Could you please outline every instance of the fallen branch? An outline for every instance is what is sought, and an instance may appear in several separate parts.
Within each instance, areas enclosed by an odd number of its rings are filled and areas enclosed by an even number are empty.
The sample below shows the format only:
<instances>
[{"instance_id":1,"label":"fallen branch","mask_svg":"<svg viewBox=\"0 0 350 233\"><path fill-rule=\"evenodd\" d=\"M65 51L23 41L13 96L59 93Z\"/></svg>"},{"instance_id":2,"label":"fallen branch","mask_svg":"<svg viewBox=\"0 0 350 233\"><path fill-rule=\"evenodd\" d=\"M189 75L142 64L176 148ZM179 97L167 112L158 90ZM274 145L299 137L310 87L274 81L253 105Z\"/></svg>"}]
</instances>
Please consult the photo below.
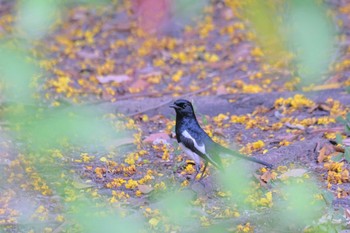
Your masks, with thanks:
<instances>
[{"instance_id":1,"label":"fallen branch","mask_svg":"<svg viewBox=\"0 0 350 233\"><path fill-rule=\"evenodd\" d=\"M128 117L132 117L149 111L154 110L168 104L173 100L171 98L170 100L162 102L162 103L152 107L144 109L134 113L126 115ZM215 86L214 84L211 84L207 86L198 90L185 94L179 96L176 98L185 98L189 96L195 95L209 90ZM222 85L225 85L233 81L234 80L230 79L218 84L217 85L217 86ZM234 73L238 71L239 69L237 66L236 69L229 73Z\"/></svg>"},{"instance_id":2,"label":"fallen branch","mask_svg":"<svg viewBox=\"0 0 350 233\"><path fill-rule=\"evenodd\" d=\"M330 128L314 129L310 131L308 132L310 133L329 133L344 132L344 127L342 126L338 127Z\"/></svg>"}]
</instances>

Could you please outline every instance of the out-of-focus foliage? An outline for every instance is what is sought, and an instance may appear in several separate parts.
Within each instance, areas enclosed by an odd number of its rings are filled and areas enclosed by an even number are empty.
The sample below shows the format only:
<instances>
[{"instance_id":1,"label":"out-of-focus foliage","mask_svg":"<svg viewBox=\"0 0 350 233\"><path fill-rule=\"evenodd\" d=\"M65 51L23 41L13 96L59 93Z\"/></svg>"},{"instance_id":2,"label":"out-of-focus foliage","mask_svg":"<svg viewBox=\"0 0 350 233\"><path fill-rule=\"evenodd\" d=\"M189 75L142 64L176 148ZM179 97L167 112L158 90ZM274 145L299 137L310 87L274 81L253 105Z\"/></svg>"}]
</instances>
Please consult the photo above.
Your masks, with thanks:
<instances>
[{"instance_id":1,"label":"out-of-focus foliage","mask_svg":"<svg viewBox=\"0 0 350 233\"><path fill-rule=\"evenodd\" d=\"M44 108L32 106L20 105L10 105L7 109L5 117L9 119L9 123L22 140L33 150L39 150L54 148L61 148L70 145L102 150L112 146L114 141L118 136L116 129L112 127L112 123L103 119L104 111L91 106L66 106L54 108Z\"/></svg>"},{"instance_id":2,"label":"out-of-focus foliage","mask_svg":"<svg viewBox=\"0 0 350 233\"><path fill-rule=\"evenodd\" d=\"M278 216L274 216L275 219L281 221L278 223L279 229L285 228L286 230L292 228L296 230L298 229L302 229L306 226L309 225L322 216L325 205L323 198L316 199L317 195L320 195L320 191L314 183L309 180L301 182L296 180L290 179L287 184L281 185L281 194L282 196L276 204L276 213L278 213Z\"/></svg>"},{"instance_id":3,"label":"out-of-focus foliage","mask_svg":"<svg viewBox=\"0 0 350 233\"><path fill-rule=\"evenodd\" d=\"M191 207L191 202L192 196L190 192L182 190L183 191L179 190L181 191L169 192L161 201L160 199L159 208L164 216L168 219L169 223L175 224L178 225L184 225L182 226L188 225L191 221Z\"/></svg>"},{"instance_id":4,"label":"out-of-focus foliage","mask_svg":"<svg viewBox=\"0 0 350 233\"><path fill-rule=\"evenodd\" d=\"M5 41L1 41L2 46L0 48L0 69L1 79L3 87L3 98L8 102L15 102L31 104L35 100L33 99L34 91L32 80L36 77L34 76L39 74L39 68L33 64L28 62L29 56L28 52L24 51L22 47L15 42ZM19 48L15 49L16 43Z\"/></svg>"},{"instance_id":5,"label":"out-of-focus foliage","mask_svg":"<svg viewBox=\"0 0 350 233\"><path fill-rule=\"evenodd\" d=\"M283 2L279 1L271 0L267 1L251 0L243 1L241 2L244 16L248 19L252 26L255 31L257 41L261 46L266 54L267 61L273 64L286 62L288 61L283 59L287 59L288 53L281 30L281 18L283 7Z\"/></svg>"},{"instance_id":6,"label":"out-of-focus foliage","mask_svg":"<svg viewBox=\"0 0 350 233\"><path fill-rule=\"evenodd\" d=\"M297 70L302 79L302 84L306 85L307 84L322 82L323 75L328 71L330 64L335 57L331 55L336 53L335 44L335 26L330 16L328 16L327 11L323 4L318 1L311 1L295 0L293 1L287 1L286 4L287 9L284 26L286 29L286 40L295 54L295 59L297 66Z\"/></svg>"},{"instance_id":7,"label":"out-of-focus foliage","mask_svg":"<svg viewBox=\"0 0 350 233\"><path fill-rule=\"evenodd\" d=\"M110 210L106 206L105 208L97 206L98 204L88 200L83 202L79 201L73 203L73 205L76 210L74 213L70 214L71 219L75 221L80 224L80 231L89 233L102 232L126 232L135 233L139 232L142 228L145 221L143 217L136 213L132 214L129 214L129 216L122 216L123 213Z\"/></svg>"},{"instance_id":8,"label":"out-of-focus foliage","mask_svg":"<svg viewBox=\"0 0 350 233\"><path fill-rule=\"evenodd\" d=\"M20 34L23 33L26 39L36 39L44 36L52 24L54 23L58 16L60 8L60 4L59 1L51 0L22 0L18 2L17 21L17 29Z\"/></svg>"},{"instance_id":9,"label":"out-of-focus foliage","mask_svg":"<svg viewBox=\"0 0 350 233\"><path fill-rule=\"evenodd\" d=\"M245 201L247 195L252 192L251 180L248 175L250 171L246 161L238 160L228 166L223 173L220 173L218 179L227 190L228 192L232 193L232 201L237 204L240 208L245 209L249 208Z\"/></svg>"},{"instance_id":10,"label":"out-of-focus foliage","mask_svg":"<svg viewBox=\"0 0 350 233\"><path fill-rule=\"evenodd\" d=\"M223 217L234 223L242 209L243 218L250 218L249 211L261 216L261 208L271 212L277 210L276 225L286 225L291 218L297 229L301 229L317 218L321 208L311 184L300 178L300 183L270 187L270 180L277 179L277 173L264 170L265 183L250 178L254 172L240 161L228 166L218 179L220 184L216 188L205 187L196 194L185 177L182 181L182 187L170 187L184 177L195 172L191 164L186 164L186 168L172 176L169 172L173 164L171 160L186 162L182 155L175 153L176 147L166 143L144 145L141 139L160 125L170 131L174 122L164 118L152 118L145 115L136 119L128 119L124 127L139 131L133 138L139 151L114 155L114 152L98 159L96 154L82 153L80 159L75 159L69 150L65 155L59 150L51 150L52 158L42 151L49 149L69 149L71 145L100 152L102 146L110 146L121 133L115 131L110 122L102 117L105 112L92 106L72 106L48 107L39 101L36 89L44 85L36 83L38 77L50 75L37 68L31 54L31 42L43 37L57 19L65 4L89 4L93 7L100 2L95 0L65 1L60 2L32 0L19 2L14 37L25 39L6 42L0 52L0 71L5 93L4 98L7 103L3 117L20 141L25 153L21 160L25 167L25 174L32 174L33 189L45 196L57 195L67 209L62 210L71 225L77 224L82 232L137 232L150 229L157 231L177 232L182 230L199 231L210 226ZM202 19L202 11L214 12L208 1L158 1L125 1L131 10L138 9L135 21L114 21L114 17L99 21L85 9L81 9L75 20L73 32L52 37L56 56L63 49L64 55L42 63L47 69L63 75L62 82L54 82L57 89L64 85L69 89L97 85L96 77L84 76L78 79L55 64L66 59L82 58L86 60L78 65L88 74L91 66L105 76L111 75L114 79L107 83L103 83L114 97L118 96L114 88L120 88L117 77L126 77L127 81L139 78L145 87L155 84L169 83L166 90L179 95L185 86L196 92L210 77L221 92L258 93L269 87L272 79L264 78L273 68L253 71L247 78L255 84L248 85L238 78L229 88L227 81L220 85L221 74L217 70L224 71L239 64L239 70L248 74L251 67L247 60L259 63L264 56L277 67L281 56L286 56L286 64L289 60L290 47L295 48L298 71L303 78L319 77L327 65L320 67L327 60L323 56L330 47L332 38L322 6L312 2L279 3L275 1L246 1L243 5L250 21L256 30L257 38L266 55L257 47L243 45L232 57L228 48L245 43L252 35L246 32L245 24L235 18L235 11L227 9L218 15L211 14L196 28L193 18ZM274 139L274 133L285 131L285 124L297 125L299 130L316 124L327 125L334 122L333 115L345 110L330 100L327 106L330 116L319 118L312 117L300 119L296 115L300 109L314 110L316 104L302 95L297 95L286 99L277 99L274 105L276 118L271 122L265 114L268 109L258 108L252 113L241 115L219 114L206 129L216 141L225 144L225 130L233 124L237 126L263 133L268 132ZM152 32L146 38L141 29L145 30L144 24L148 19L156 31L171 14L179 23L192 26L184 28L186 39L152 37ZM235 139L245 144L241 151L246 154L267 153L269 144L261 140L255 132L248 140L238 133ZM55 163L59 161L71 161L80 168L86 180L72 184L70 177L74 172L66 168L67 164ZM229 231L252 232L261 222L243 222ZM306 139L293 128L296 137L277 142L276 149ZM314 34L325 38L311 45L308 32L314 27L320 27ZM335 174L339 182L348 179L348 174L337 166ZM125 69L116 70L119 52L129 55L121 60ZM159 121L159 125L141 130L140 123ZM224 26L218 30L215 17L224 19ZM113 196L103 203L88 200L102 199L109 195ZM302 8L311 13L311 23L302 12ZM200 183L194 180L194 186L206 186L206 178ZM21 167L20 162L11 162L11 167ZM99 185L103 187L97 191L90 187ZM38 212L44 216L45 208L41 207ZM209 207L205 198L214 200ZM105 45L104 52L99 51L101 43ZM270 214L258 219L270 220ZM224 39L212 41L214 35ZM165 138L172 132L161 132ZM139 8L144 2L154 3ZM132 76L138 73L142 74L144 78ZM172 182L160 182L170 177ZM187 78L196 79L191 85ZM114 22L112 26L107 24L108 19ZM206 172L211 176L213 167ZM172 81L177 83L176 88L172 87ZM125 71L125 75L113 74ZM280 176L284 169L277 170ZM155 8L160 15L154 15ZM258 80L264 80L259 87ZM64 221L62 215L57 221ZM156 200L151 198L155 192ZM63 105L59 100L54 103ZM111 210L105 206L111 204ZM164 5L164 12L159 11ZM310 68L304 72L303 67Z\"/></svg>"},{"instance_id":11,"label":"out-of-focus foliage","mask_svg":"<svg viewBox=\"0 0 350 233\"><path fill-rule=\"evenodd\" d=\"M177 0L171 2L172 13L175 18L176 23L181 23L179 24L187 25L193 22L193 20L197 19L197 20L202 18L204 7L208 5L208 0L199 1L193 0Z\"/></svg>"},{"instance_id":12,"label":"out-of-focus foliage","mask_svg":"<svg viewBox=\"0 0 350 233\"><path fill-rule=\"evenodd\" d=\"M335 53L335 29L334 22L321 2L313 0L307 1L300 0L286 1L276 1L272 0L268 1L250 0L242 3L243 11L255 30L258 43L260 43L267 55L267 60L273 63L283 63L290 59L284 60L292 55L297 74L301 77L303 85L319 82L328 70L333 57L330 55Z\"/></svg>"}]
</instances>

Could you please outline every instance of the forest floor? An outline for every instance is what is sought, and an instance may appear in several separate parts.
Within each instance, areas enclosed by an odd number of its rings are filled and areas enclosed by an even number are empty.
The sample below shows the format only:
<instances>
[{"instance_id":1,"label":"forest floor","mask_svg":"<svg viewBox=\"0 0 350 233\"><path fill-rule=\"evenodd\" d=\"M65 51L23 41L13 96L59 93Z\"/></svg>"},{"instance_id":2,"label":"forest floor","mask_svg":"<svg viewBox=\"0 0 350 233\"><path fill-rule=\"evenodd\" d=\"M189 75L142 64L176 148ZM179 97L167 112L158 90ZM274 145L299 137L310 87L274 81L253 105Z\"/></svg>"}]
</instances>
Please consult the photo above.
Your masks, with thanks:
<instances>
[{"instance_id":1,"label":"forest floor","mask_svg":"<svg viewBox=\"0 0 350 233\"><path fill-rule=\"evenodd\" d=\"M115 139L115 149L105 152L80 149L73 150L51 150L49 160L45 160L18 152L16 143L6 136L6 127L0 131L3 143L0 170L5 178L0 181L0 222L5 232L78 232L82 230L65 212L68 204L86 196L131 218L125 222L127 228L133 226L144 232L338 232L347 228L350 217L350 153L346 127L338 118L347 116L350 106L350 96L347 89L350 85L349 38L350 5L344 1L327 1L335 18L344 21L339 33L343 36L340 50L344 51L331 67L326 79L320 83L303 89L296 88L300 82L287 65L287 58L275 64L268 63L264 53L254 40L255 36L248 24L237 12L236 6L218 0L206 7L202 20L189 26L180 25L169 16L166 27L156 34L145 34L138 26L134 12L140 9L127 2L93 10L82 6L75 6L67 10L66 16L47 37L37 43L33 52L46 75L41 80L43 102L53 107L68 103L90 104L107 110L109 118L117 121L117 129L127 133L120 139ZM210 165L203 180L191 183L190 177L194 172L193 164L180 150L174 137L175 112L167 106L179 98L189 99L193 104L200 124L215 141L249 156L253 156L274 165L273 169L269 170L258 165L235 160L230 166L230 158L224 159L229 175L242 177L242 182L249 183L249 191L244 190L245 184L241 187L245 198L238 199L239 194L220 183L220 172ZM305 226L283 221L283 210L278 207L281 200L281 186L292 181L314 185L317 189L312 198L323 203L319 216ZM0 3L0 35L12 31L12 1L5 1ZM64 196L57 195L50 182L40 175L55 168L62 167L60 184L64 187ZM178 201L186 201L186 205L175 218L168 210L182 204ZM40 172L35 169L35 163L45 164ZM243 176L239 168L244 168Z\"/></svg>"}]
</instances>

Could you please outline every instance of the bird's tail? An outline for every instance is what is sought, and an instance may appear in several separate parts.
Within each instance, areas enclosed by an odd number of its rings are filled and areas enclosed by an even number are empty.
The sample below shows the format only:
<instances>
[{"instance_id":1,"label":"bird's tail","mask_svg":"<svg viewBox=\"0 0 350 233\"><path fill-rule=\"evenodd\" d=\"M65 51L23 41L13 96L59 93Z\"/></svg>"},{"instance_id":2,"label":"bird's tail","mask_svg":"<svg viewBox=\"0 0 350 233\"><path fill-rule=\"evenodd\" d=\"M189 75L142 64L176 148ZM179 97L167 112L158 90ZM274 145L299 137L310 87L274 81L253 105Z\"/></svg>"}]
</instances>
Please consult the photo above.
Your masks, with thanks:
<instances>
[{"instance_id":1,"label":"bird's tail","mask_svg":"<svg viewBox=\"0 0 350 233\"><path fill-rule=\"evenodd\" d=\"M269 168L273 168L273 165L269 163L263 161L255 158L253 157L251 157L245 156L237 152L224 147L222 147L223 152L226 154L234 155L234 156L250 161L263 165Z\"/></svg>"}]
</instances>

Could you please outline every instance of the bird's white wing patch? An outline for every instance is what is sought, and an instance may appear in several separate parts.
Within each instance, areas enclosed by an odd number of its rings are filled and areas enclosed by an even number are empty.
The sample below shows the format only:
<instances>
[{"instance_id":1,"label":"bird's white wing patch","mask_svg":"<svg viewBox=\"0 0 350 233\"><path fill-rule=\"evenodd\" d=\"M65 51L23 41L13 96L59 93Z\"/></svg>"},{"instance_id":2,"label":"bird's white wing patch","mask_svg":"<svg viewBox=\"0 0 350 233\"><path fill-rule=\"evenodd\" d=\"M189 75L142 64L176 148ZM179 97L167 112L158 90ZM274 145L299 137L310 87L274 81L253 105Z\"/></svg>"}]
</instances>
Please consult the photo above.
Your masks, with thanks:
<instances>
[{"instance_id":1,"label":"bird's white wing patch","mask_svg":"<svg viewBox=\"0 0 350 233\"><path fill-rule=\"evenodd\" d=\"M189 156L190 156L191 159L194 160L195 164L200 164L200 156L196 154L197 153L191 151L191 150L187 148L181 143L180 142L180 146L185 153Z\"/></svg>"},{"instance_id":2,"label":"bird's white wing patch","mask_svg":"<svg viewBox=\"0 0 350 233\"><path fill-rule=\"evenodd\" d=\"M202 145L198 145L195 139L189 134L187 130L185 130L182 132L182 136L186 137L187 139L191 139L193 141L195 148L199 151L204 154L206 154L206 152L204 142Z\"/></svg>"}]
</instances>

